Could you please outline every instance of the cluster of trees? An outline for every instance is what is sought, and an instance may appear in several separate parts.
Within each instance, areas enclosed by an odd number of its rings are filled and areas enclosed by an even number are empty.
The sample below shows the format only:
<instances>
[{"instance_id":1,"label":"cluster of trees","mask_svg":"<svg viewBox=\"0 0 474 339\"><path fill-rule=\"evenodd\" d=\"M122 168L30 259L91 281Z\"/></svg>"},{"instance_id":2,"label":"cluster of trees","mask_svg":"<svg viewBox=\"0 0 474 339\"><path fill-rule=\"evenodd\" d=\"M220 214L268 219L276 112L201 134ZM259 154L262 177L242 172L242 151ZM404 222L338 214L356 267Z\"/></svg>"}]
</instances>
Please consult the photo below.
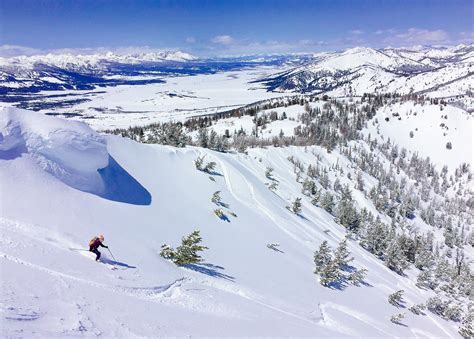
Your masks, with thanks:
<instances>
[{"instance_id":1,"label":"cluster of trees","mask_svg":"<svg viewBox=\"0 0 474 339\"><path fill-rule=\"evenodd\" d=\"M438 296L427 301L427 309L449 320L458 321L466 319L474 307L474 303L470 301L474 287L474 279L464 252L464 246L473 246L473 232L469 230L473 217L473 205L474 197L468 188L472 175L468 164L462 164L450 176L447 167L438 172L429 159L422 159L415 153L409 157L405 149L400 149L389 140L383 144L369 138L360 139L347 145L339 145L339 152L345 155L350 162L347 170L337 163L330 166L323 166L318 156L316 163L307 166L292 156L287 159L293 164L296 181L302 185L302 193L309 198L312 203L322 208L335 217L335 221L347 228L348 235L357 241L366 249L382 260L392 270L403 275L405 270L413 265L420 271L417 281L418 287L432 289ZM350 194L353 189L359 190L372 202L377 211L376 215L365 208L359 208ZM326 265L322 280L323 284L337 282L337 273L334 269L334 265ZM412 220L417 217L421 219L434 229L430 232L423 233L412 227ZM365 172L374 177L377 183L369 189L361 176ZM413 305L409 310L415 314L421 314L425 305ZM440 228L444 237L443 242L436 241L434 234ZM404 315L396 314L394 320L399 322ZM469 332L469 326L464 324L461 330ZM349 179L349 184L341 184L342 178Z\"/></svg>"},{"instance_id":2,"label":"cluster of trees","mask_svg":"<svg viewBox=\"0 0 474 339\"><path fill-rule=\"evenodd\" d=\"M358 270L348 264L354 259L350 255L350 253L347 248L347 240L343 240L333 252L327 242L328 241L323 241L318 250L314 252L315 274L319 275L321 284L326 287L337 286L345 282L349 282L355 285L362 283L366 275L367 271L366 269L362 269Z\"/></svg>"},{"instance_id":3,"label":"cluster of trees","mask_svg":"<svg viewBox=\"0 0 474 339\"><path fill-rule=\"evenodd\" d=\"M216 166L216 162L212 161L205 163L205 155L203 156L199 156L195 159L194 163L197 170L205 172L211 174L214 172Z\"/></svg>"}]
</instances>

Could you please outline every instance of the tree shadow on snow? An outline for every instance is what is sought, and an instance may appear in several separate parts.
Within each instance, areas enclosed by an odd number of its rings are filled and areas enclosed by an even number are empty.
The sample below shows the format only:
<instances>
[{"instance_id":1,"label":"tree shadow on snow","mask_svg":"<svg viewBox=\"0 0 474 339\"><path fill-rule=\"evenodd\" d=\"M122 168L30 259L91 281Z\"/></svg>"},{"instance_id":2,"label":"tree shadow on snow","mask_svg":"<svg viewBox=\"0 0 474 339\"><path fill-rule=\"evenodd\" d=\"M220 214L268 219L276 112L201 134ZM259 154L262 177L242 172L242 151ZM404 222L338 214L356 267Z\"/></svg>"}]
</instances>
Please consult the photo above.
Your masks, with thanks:
<instances>
[{"instance_id":1,"label":"tree shadow on snow","mask_svg":"<svg viewBox=\"0 0 474 339\"><path fill-rule=\"evenodd\" d=\"M366 287L372 287L374 286L364 280L360 282L360 285L362 285Z\"/></svg>"},{"instance_id":2,"label":"tree shadow on snow","mask_svg":"<svg viewBox=\"0 0 474 339\"><path fill-rule=\"evenodd\" d=\"M231 222L231 220L226 216L228 215L222 214L222 215L217 217L220 217L218 218L224 221Z\"/></svg>"},{"instance_id":3,"label":"tree shadow on snow","mask_svg":"<svg viewBox=\"0 0 474 339\"><path fill-rule=\"evenodd\" d=\"M202 263L198 264L192 264L184 265L183 267L200 273L205 274L209 276L226 279L226 280L233 281L235 280L235 278L229 275L223 273L218 271L224 269L223 267L207 263Z\"/></svg>"},{"instance_id":4,"label":"tree shadow on snow","mask_svg":"<svg viewBox=\"0 0 474 339\"><path fill-rule=\"evenodd\" d=\"M229 208L229 204L221 202L220 202L215 203L219 206L221 206L225 208Z\"/></svg>"},{"instance_id":5,"label":"tree shadow on snow","mask_svg":"<svg viewBox=\"0 0 474 339\"><path fill-rule=\"evenodd\" d=\"M306 218L306 217L299 213L296 213L297 216L306 221L308 221L310 220Z\"/></svg>"}]
</instances>

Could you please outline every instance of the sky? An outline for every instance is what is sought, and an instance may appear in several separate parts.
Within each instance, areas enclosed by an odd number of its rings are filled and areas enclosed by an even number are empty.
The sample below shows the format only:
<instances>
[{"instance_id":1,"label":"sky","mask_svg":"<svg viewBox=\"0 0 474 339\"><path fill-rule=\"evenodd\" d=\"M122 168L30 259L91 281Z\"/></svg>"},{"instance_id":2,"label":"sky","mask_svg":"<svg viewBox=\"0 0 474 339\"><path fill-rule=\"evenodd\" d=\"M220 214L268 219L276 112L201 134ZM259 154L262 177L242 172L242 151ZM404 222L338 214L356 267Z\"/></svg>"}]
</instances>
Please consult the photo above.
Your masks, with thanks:
<instances>
[{"instance_id":1,"label":"sky","mask_svg":"<svg viewBox=\"0 0 474 339\"><path fill-rule=\"evenodd\" d=\"M474 42L474 0L430 0L345 0L312 1L302 0L257 0L223 1L197 0L193 1L97 0L64 1L54 0L0 0L0 55L5 56L51 52L57 53L64 52L89 53L108 50L123 53L169 49L178 49L199 56L314 52L330 50L339 50L356 46L377 47L427 45L451 45Z\"/></svg>"}]
</instances>

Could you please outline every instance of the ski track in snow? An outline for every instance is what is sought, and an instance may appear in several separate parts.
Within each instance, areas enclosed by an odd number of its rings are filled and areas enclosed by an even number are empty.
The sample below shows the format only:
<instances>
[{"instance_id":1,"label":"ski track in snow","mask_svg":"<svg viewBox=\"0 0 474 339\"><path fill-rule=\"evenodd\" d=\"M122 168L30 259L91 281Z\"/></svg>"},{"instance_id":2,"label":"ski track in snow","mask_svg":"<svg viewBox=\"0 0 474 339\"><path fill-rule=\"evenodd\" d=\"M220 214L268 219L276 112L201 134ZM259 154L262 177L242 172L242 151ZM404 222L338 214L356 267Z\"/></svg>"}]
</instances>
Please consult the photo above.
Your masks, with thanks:
<instances>
[{"instance_id":1,"label":"ski track in snow","mask_svg":"<svg viewBox=\"0 0 474 339\"><path fill-rule=\"evenodd\" d=\"M0 258L43 272L55 277L71 280L97 288L103 289L109 291L143 299L154 300L159 300L161 296L168 297L172 295L171 291L176 288L180 288L184 282L190 281L190 278L183 277L174 281L167 285L151 287L137 287L115 286L110 286L106 284L96 282L83 278L64 273L39 265L28 262L16 257L0 252Z\"/></svg>"}]
</instances>

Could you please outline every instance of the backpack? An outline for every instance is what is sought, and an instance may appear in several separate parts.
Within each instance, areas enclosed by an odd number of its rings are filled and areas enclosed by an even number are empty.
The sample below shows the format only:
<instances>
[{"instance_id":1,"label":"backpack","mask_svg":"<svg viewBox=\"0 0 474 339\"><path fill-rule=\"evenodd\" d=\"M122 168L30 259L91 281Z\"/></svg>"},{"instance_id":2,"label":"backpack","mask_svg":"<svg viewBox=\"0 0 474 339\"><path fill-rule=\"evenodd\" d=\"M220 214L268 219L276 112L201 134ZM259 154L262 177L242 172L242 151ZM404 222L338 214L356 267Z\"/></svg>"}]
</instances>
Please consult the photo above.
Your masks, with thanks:
<instances>
[{"instance_id":1,"label":"backpack","mask_svg":"<svg viewBox=\"0 0 474 339\"><path fill-rule=\"evenodd\" d=\"M96 241L97 240L99 239L96 237L95 237L89 241L89 247L92 247L93 245Z\"/></svg>"}]
</instances>

